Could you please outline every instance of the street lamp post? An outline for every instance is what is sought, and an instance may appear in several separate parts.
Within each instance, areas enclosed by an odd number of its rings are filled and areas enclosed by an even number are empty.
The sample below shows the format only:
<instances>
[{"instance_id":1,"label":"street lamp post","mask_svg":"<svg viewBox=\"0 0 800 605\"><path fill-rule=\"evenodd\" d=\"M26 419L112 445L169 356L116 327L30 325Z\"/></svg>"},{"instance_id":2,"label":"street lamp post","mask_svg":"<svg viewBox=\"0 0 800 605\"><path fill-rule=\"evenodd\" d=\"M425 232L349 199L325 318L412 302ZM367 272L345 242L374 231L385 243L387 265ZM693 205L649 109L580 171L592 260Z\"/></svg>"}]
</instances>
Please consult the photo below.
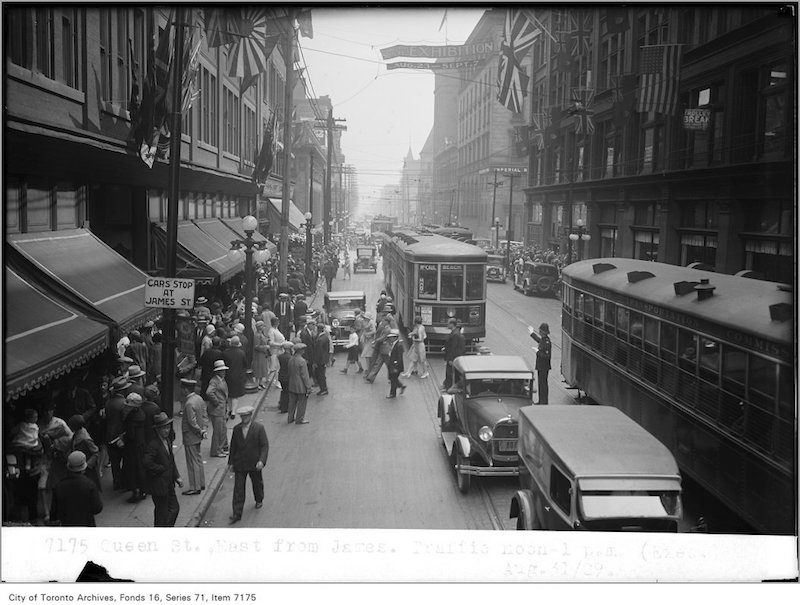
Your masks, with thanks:
<instances>
[{"instance_id":1,"label":"street lamp post","mask_svg":"<svg viewBox=\"0 0 800 605\"><path fill-rule=\"evenodd\" d=\"M252 237L258 226L258 220L249 214L242 219L242 226L245 233L245 239L231 240L231 248L228 253L231 258L239 259L243 249L245 264L245 318L244 323L247 346L246 354L248 366L252 365L254 338L253 329L253 315L252 311L254 280L253 258L255 253L257 262L265 262L270 259L270 254L266 247L266 242L258 242ZM248 375L245 389L248 393L257 391L257 385L253 379L252 369L248 369Z\"/></svg>"},{"instance_id":2,"label":"street lamp post","mask_svg":"<svg viewBox=\"0 0 800 605\"><path fill-rule=\"evenodd\" d=\"M578 242L578 260L582 260L583 242L588 241L592 238L584 226L583 220L579 218L576 222L576 227L569 235L569 239L573 242ZM570 245L569 263L571 261L572 243Z\"/></svg>"},{"instance_id":3,"label":"street lamp post","mask_svg":"<svg viewBox=\"0 0 800 605\"><path fill-rule=\"evenodd\" d=\"M501 222L499 217L495 217L494 221L495 231L495 249L499 251L499 234L500 222Z\"/></svg>"},{"instance_id":4,"label":"street lamp post","mask_svg":"<svg viewBox=\"0 0 800 605\"><path fill-rule=\"evenodd\" d=\"M312 216L311 212L304 213L306 232L305 253L306 281L307 285L311 283L312 247Z\"/></svg>"}]
</instances>

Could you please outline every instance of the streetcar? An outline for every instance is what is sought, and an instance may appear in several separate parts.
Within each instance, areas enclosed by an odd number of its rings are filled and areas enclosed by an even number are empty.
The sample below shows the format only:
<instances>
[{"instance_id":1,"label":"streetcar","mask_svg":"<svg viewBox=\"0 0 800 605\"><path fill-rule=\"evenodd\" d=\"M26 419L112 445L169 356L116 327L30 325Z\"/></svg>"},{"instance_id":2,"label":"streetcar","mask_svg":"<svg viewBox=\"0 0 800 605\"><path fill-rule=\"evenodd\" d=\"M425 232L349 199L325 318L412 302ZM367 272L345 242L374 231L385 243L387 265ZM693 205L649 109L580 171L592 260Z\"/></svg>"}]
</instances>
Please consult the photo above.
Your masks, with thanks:
<instances>
[{"instance_id":1,"label":"streetcar","mask_svg":"<svg viewBox=\"0 0 800 605\"><path fill-rule=\"evenodd\" d=\"M453 225L447 225L430 230L433 234L445 236L459 241L470 242L473 238L473 232L467 228Z\"/></svg>"},{"instance_id":2,"label":"streetcar","mask_svg":"<svg viewBox=\"0 0 800 605\"><path fill-rule=\"evenodd\" d=\"M393 229L397 222L397 218L383 215L377 215L372 220L370 226L370 230L373 235L380 232L385 233L389 232Z\"/></svg>"},{"instance_id":3,"label":"streetcar","mask_svg":"<svg viewBox=\"0 0 800 605\"><path fill-rule=\"evenodd\" d=\"M562 371L566 383L585 392L592 400L621 409L671 450L682 470L753 529L763 534L795 534L796 438L793 331L793 293L788 285L621 257L579 261L562 269Z\"/></svg>"},{"instance_id":4,"label":"streetcar","mask_svg":"<svg viewBox=\"0 0 800 605\"><path fill-rule=\"evenodd\" d=\"M440 350L450 333L446 323L452 316L459 320L468 350L474 350L476 343L485 336L486 316L486 275L487 253L480 248L439 235L409 231L394 231L385 241L383 247L383 270L387 292L393 297L401 329L409 329L413 324L415 316L420 316L427 333L426 349L436 353Z\"/></svg>"}]
</instances>

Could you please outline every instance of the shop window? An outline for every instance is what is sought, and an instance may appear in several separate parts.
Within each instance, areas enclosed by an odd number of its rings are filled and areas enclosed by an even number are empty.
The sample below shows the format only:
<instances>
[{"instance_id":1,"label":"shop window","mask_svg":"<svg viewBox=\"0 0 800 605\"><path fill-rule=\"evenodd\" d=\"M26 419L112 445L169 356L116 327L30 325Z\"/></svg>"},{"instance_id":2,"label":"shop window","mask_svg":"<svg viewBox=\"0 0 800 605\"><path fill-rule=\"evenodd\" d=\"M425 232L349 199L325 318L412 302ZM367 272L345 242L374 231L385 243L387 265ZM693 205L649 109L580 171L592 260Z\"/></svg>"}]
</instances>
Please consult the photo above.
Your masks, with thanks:
<instances>
[{"instance_id":1,"label":"shop window","mask_svg":"<svg viewBox=\"0 0 800 605\"><path fill-rule=\"evenodd\" d=\"M25 202L26 200L25 215L27 228L27 232L39 232L52 230L52 211L51 190L49 184L44 180L33 179L27 184Z\"/></svg>"},{"instance_id":2,"label":"shop window","mask_svg":"<svg viewBox=\"0 0 800 605\"><path fill-rule=\"evenodd\" d=\"M79 193L77 189L74 185L67 183L59 183L56 187L56 221L57 229L73 229L80 226L80 216Z\"/></svg>"}]
</instances>

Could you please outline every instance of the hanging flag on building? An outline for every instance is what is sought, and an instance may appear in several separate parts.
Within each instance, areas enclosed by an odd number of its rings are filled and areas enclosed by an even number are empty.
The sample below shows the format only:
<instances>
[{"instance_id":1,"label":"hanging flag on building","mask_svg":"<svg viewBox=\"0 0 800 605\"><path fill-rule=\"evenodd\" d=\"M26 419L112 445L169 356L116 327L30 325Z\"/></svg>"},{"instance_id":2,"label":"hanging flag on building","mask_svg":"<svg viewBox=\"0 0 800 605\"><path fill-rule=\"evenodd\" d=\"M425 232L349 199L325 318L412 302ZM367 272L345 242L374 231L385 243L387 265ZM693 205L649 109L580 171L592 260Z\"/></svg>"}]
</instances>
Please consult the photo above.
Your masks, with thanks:
<instances>
[{"instance_id":1,"label":"hanging flag on building","mask_svg":"<svg viewBox=\"0 0 800 605\"><path fill-rule=\"evenodd\" d=\"M228 76L233 77L248 77L266 71L268 63L268 59L277 40L269 40L267 33L267 10L263 8L243 8L240 26L239 39L231 45L228 51Z\"/></svg>"},{"instance_id":2,"label":"hanging flag on building","mask_svg":"<svg viewBox=\"0 0 800 605\"><path fill-rule=\"evenodd\" d=\"M522 9L523 13L533 25L540 30L554 42L558 42L556 38L550 30L550 29L543 24L535 15L533 9Z\"/></svg>"},{"instance_id":3,"label":"hanging flag on building","mask_svg":"<svg viewBox=\"0 0 800 605\"><path fill-rule=\"evenodd\" d=\"M268 121L264 135L261 148L257 155L256 162L253 172L252 177L253 182L257 184L263 184L269 176L275 155L276 141L275 135L276 119L275 113L273 113Z\"/></svg>"},{"instance_id":4,"label":"hanging flag on building","mask_svg":"<svg viewBox=\"0 0 800 605\"><path fill-rule=\"evenodd\" d=\"M595 126L592 117L594 113L592 108L594 99L594 88L586 87L577 87L572 89L571 93L572 99L572 105L568 108L567 113L577 118L575 129L576 134L590 135L595 132Z\"/></svg>"},{"instance_id":5,"label":"hanging flag on building","mask_svg":"<svg viewBox=\"0 0 800 605\"><path fill-rule=\"evenodd\" d=\"M546 136L551 124L551 115L549 111L543 112L535 112L532 117L533 121L533 142L539 150L543 150L545 146L547 136Z\"/></svg>"},{"instance_id":6,"label":"hanging flag on building","mask_svg":"<svg viewBox=\"0 0 800 605\"><path fill-rule=\"evenodd\" d=\"M637 111L641 113L651 111L667 114L674 114L677 108L679 87L681 48L681 44L666 44L646 46L641 47Z\"/></svg>"},{"instance_id":7,"label":"hanging flag on building","mask_svg":"<svg viewBox=\"0 0 800 605\"><path fill-rule=\"evenodd\" d=\"M299 31L302 36L313 40L313 28L311 10L309 9L299 10L296 17Z\"/></svg>"},{"instance_id":8,"label":"hanging flag on building","mask_svg":"<svg viewBox=\"0 0 800 605\"><path fill-rule=\"evenodd\" d=\"M498 92L498 99L503 106L516 113L521 113L523 100L527 93L529 78L521 64L523 59L532 46L539 31L521 11L515 10L509 10L506 14L503 39L501 43L497 80Z\"/></svg>"},{"instance_id":9,"label":"hanging flag on building","mask_svg":"<svg viewBox=\"0 0 800 605\"><path fill-rule=\"evenodd\" d=\"M241 35L241 9L237 8L221 8L203 7L204 27L208 46L211 48L232 44L238 41Z\"/></svg>"}]
</instances>

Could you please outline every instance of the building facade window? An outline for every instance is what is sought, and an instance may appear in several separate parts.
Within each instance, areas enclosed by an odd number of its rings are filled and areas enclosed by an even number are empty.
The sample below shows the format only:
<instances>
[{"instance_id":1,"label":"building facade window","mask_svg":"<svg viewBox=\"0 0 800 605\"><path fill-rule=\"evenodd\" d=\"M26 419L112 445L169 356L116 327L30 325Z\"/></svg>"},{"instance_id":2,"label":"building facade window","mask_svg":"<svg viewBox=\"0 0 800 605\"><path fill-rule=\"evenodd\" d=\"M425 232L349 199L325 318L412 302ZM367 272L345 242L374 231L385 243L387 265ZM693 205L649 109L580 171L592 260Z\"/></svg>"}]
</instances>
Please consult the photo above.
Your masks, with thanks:
<instances>
[{"instance_id":1,"label":"building facade window","mask_svg":"<svg viewBox=\"0 0 800 605\"><path fill-rule=\"evenodd\" d=\"M112 10L108 9L100 9L100 37L99 41L100 61L100 95L102 100L109 101L113 98L112 81L112 69L113 61L112 52Z\"/></svg>"},{"instance_id":2,"label":"building facade window","mask_svg":"<svg viewBox=\"0 0 800 605\"><path fill-rule=\"evenodd\" d=\"M223 118L224 128L223 151L235 156L239 156L239 139L240 125L239 100L237 95L225 86L224 91Z\"/></svg>"},{"instance_id":3,"label":"building facade window","mask_svg":"<svg viewBox=\"0 0 800 605\"><path fill-rule=\"evenodd\" d=\"M6 48L10 59L12 63L26 69L33 69L33 42L34 36L32 9L8 9L7 13ZM14 35L9 34L14 31Z\"/></svg>"},{"instance_id":4,"label":"building facade window","mask_svg":"<svg viewBox=\"0 0 800 605\"><path fill-rule=\"evenodd\" d=\"M54 13L53 9L45 8L35 8L36 41L37 48L36 57L36 67L39 72L47 78L54 79L55 75L55 55L54 32Z\"/></svg>"},{"instance_id":5,"label":"building facade window","mask_svg":"<svg viewBox=\"0 0 800 605\"><path fill-rule=\"evenodd\" d=\"M62 15L61 38L62 78L65 84L75 89L80 89L79 38L79 33L78 29L79 23L79 11L76 9L65 9Z\"/></svg>"},{"instance_id":6,"label":"building facade window","mask_svg":"<svg viewBox=\"0 0 800 605\"><path fill-rule=\"evenodd\" d=\"M788 112L791 107L788 82L789 78L789 65L785 63L779 63L769 67L765 76L765 85L761 90L762 108L761 118L763 126L761 132L763 144L763 157L782 156L786 148L788 138L786 135L789 118Z\"/></svg>"},{"instance_id":7,"label":"building facade window","mask_svg":"<svg viewBox=\"0 0 800 605\"><path fill-rule=\"evenodd\" d=\"M198 106L198 112L200 116L198 127L199 131L198 136L200 141L216 148L218 146L217 133L217 80L214 74L210 70L201 65L200 74L200 84L201 88Z\"/></svg>"},{"instance_id":8,"label":"building facade window","mask_svg":"<svg viewBox=\"0 0 800 605\"><path fill-rule=\"evenodd\" d=\"M634 258L642 260L652 261L654 262L658 261L658 256L659 234L657 230L645 230L633 229L634 247Z\"/></svg>"},{"instance_id":9,"label":"building facade window","mask_svg":"<svg viewBox=\"0 0 800 605\"><path fill-rule=\"evenodd\" d=\"M714 267L716 264L716 253L718 245L718 238L716 234L702 233L687 233L685 232L680 234L680 264L684 266L694 263L701 263Z\"/></svg>"},{"instance_id":10,"label":"building facade window","mask_svg":"<svg viewBox=\"0 0 800 605\"><path fill-rule=\"evenodd\" d=\"M117 105L122 106L126 105L130 95L130 89L129 85L130 71L128 68L128 58L129 54L128 43L128 11L123 9L115 9L116 27L115 54L114 60L115 66L115 71L113 78L115 85L115 92L114 96L111 100Z\"/></svg>"},{"instance_id":11,"label":"building facade window","mask_svg":"<svg viewBox=\"0 0 800 605\"><path fill-rule=\"evenodd\" d=\"M242 152L242 157L245 162L250 164L254 164L255 160L257 142L256 123L256 111L248 105L244 103L243 108L244 148Z\"/></svg>"},{"instance_id":12,"label":"building facade window","mask_svg":"<svg viewBox=\"0 0 800 605\"><path fill-rule=\"evenodd\" d=\"M600 253L601 257L616 257L616 245L618 228L615 226L600 226Z\"/></svg>"}]
</instances>

